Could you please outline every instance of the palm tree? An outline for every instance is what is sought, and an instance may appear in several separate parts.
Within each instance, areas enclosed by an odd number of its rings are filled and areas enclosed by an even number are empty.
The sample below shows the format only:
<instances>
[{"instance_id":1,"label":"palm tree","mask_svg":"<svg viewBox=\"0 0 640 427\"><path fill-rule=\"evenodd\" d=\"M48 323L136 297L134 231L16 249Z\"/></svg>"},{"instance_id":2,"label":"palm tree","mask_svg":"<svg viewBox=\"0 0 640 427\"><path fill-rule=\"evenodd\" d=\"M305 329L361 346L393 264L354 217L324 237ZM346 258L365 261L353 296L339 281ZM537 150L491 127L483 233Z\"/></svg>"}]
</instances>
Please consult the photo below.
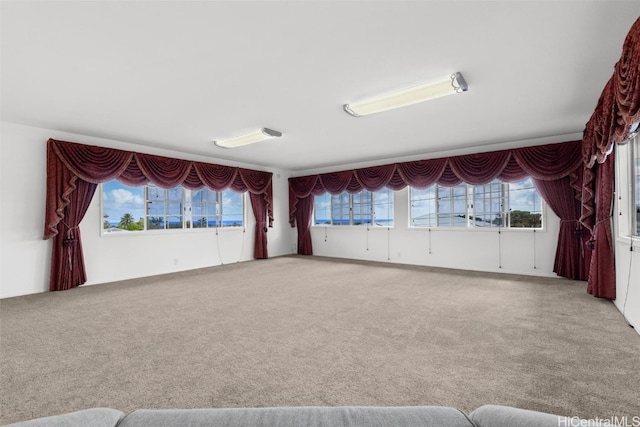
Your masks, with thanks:
<instances>
[{"instance_id":1,"label":"palm tree","mask_svg":"<svg viewBox=\"0 0 640 427\"><path fill-rule=\"evenodd\" d=\"M118 226L121 228L126 229L131 226L134 222L134 220L133 216L129 213L125 213L121 218L121 219Z\"/></svg>"}]
</instances>

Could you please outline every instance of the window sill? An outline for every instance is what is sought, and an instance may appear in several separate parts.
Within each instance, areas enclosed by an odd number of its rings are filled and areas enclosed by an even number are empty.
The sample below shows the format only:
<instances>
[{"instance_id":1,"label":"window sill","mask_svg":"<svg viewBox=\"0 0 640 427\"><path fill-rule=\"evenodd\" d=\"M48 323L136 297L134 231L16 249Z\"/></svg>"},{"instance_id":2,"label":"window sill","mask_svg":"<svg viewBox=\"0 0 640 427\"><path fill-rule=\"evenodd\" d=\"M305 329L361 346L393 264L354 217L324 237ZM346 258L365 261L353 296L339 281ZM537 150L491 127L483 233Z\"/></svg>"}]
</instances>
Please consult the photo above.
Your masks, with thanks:
<instances>
[{"instance_id":1,"label":"window sill","mask_svg":"<svg viewBox=\"0 0 640 427\"><path fill-rule=\"evenodd\" d=\"M372 225L366 226L368 225L342 225L320 224L312 225L312 228L316 228L320 229L320 228L343 229L365 229L374 230L372 229L381 230L394 229L394 226Z\"/></svg>"},{"instance_id":2,"label":"window sill","mask_svg":"<svg viewBox=\"0 0 640 427\"><path fill-rule=\"evenodd\" d=\"M423 227L411 226L407 228L410 230L435 231L449 231L472 232L513 232L517 233L530 232L535 232L542 233L547 231L544 227L540 228L508 228L486 227L478 227L474 228L466 227Z\"/></svg>"},{"instance_id":3,"label":"window sill","mask_svg":"<svg viewBox=\"0 0 640 427\"><path fill-rule=\"evenodd\" d=\"M618 236L616 239L616 243L619 243L626 246L633 246L634 250L640 250L640 236Z\"/></svg>"},{"instance_id":4,"label":"window sill","mask_svg":"<svg viewBox=\"0 0 640 427\"><path fill-rule=\"evenodd\" d=\"M106 232L102 228L99 236L108 238L117 237L146 236L163 236L179 234L208 233L213 234L217 234L220 232L227 233L225 232L240 231L238 232L246 231L246 227L224 227L220 228L210 228L180 229L159 229L139 231L128 231L124 230L116 232Z\"/></svg>"}]
</instances>

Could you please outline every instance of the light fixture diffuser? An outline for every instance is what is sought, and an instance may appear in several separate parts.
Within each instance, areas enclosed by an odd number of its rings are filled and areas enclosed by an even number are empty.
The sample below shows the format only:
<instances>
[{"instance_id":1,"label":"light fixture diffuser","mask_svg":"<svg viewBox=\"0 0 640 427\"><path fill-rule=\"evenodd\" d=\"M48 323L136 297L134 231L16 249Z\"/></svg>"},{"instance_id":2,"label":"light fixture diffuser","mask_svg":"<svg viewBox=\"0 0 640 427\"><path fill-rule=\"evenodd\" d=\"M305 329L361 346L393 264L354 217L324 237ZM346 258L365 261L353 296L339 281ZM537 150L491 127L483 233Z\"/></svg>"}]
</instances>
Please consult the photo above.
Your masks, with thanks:
<instances>
[{"instance_id":1,"label":"light fixture diffuser","mask_svg":"<svg viewBox=\"0 0 640 427\"><path fill-rule=\"evenodd\" d=\"M391 93L360 102L346 104L342 107L349 114L356 117L372 114L414 104L448 95L467 91L468 87L461 73L457 72L450 76L436 81L411 87Z\"/></svg>"},{"instance_id":2,"label":"light fixture diffuser","mask_svg":"<svg viewBox=\"0 0 640 427\"><path fill-rule=\"evenodd\" d=\"M276 137L282 136L282 133L271 129L266 128L262 128L254 132L240 136L228 139L222 140L215 140L214 143L216 146L224 148L233 148L251 144L259 142Z\"/></svg>"}]
</instances>

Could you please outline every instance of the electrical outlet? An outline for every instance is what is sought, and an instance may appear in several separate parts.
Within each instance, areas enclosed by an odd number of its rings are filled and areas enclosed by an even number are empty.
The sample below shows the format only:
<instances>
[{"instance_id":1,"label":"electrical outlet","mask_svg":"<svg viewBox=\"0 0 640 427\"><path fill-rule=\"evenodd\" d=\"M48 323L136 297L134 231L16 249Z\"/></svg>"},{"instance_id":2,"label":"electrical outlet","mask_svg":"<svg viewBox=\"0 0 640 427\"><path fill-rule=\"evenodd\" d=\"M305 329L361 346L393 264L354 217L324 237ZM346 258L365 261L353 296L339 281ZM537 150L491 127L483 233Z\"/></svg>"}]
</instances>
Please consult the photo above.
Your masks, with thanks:
<instances>
[{"instance_id":1,"label":"electrical outlet","mask_svg":"<svg viewBox=\"0 0 640 427\"><path fill-rule=\"evenodd\" d=\"M179 258L174 258L174 265L179 265Z\"/></svg>"}]
</instances>

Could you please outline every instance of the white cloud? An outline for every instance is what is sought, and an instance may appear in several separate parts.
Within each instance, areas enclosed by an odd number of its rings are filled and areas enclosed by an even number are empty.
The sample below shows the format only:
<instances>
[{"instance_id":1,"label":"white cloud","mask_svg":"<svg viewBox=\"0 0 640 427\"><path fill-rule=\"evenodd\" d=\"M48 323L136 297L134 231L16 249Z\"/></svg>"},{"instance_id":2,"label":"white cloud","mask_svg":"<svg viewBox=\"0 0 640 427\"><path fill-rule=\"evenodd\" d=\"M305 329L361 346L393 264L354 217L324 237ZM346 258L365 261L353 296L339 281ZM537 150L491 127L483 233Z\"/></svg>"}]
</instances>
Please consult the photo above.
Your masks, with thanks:
<instances>
[{"instance_id":1,"label":"white cloud","mask_svg":"<svg viewBox=\"0 0 640 427\"><path fill-rule=\"evenodd\" d=\"M120 208L126 206L136 207L141 206L144 202L143 198L139 195L135 195L129 191L124 189L113 189L110 193L111 200L115 208Z\"/></svg>"}]
</instances>

